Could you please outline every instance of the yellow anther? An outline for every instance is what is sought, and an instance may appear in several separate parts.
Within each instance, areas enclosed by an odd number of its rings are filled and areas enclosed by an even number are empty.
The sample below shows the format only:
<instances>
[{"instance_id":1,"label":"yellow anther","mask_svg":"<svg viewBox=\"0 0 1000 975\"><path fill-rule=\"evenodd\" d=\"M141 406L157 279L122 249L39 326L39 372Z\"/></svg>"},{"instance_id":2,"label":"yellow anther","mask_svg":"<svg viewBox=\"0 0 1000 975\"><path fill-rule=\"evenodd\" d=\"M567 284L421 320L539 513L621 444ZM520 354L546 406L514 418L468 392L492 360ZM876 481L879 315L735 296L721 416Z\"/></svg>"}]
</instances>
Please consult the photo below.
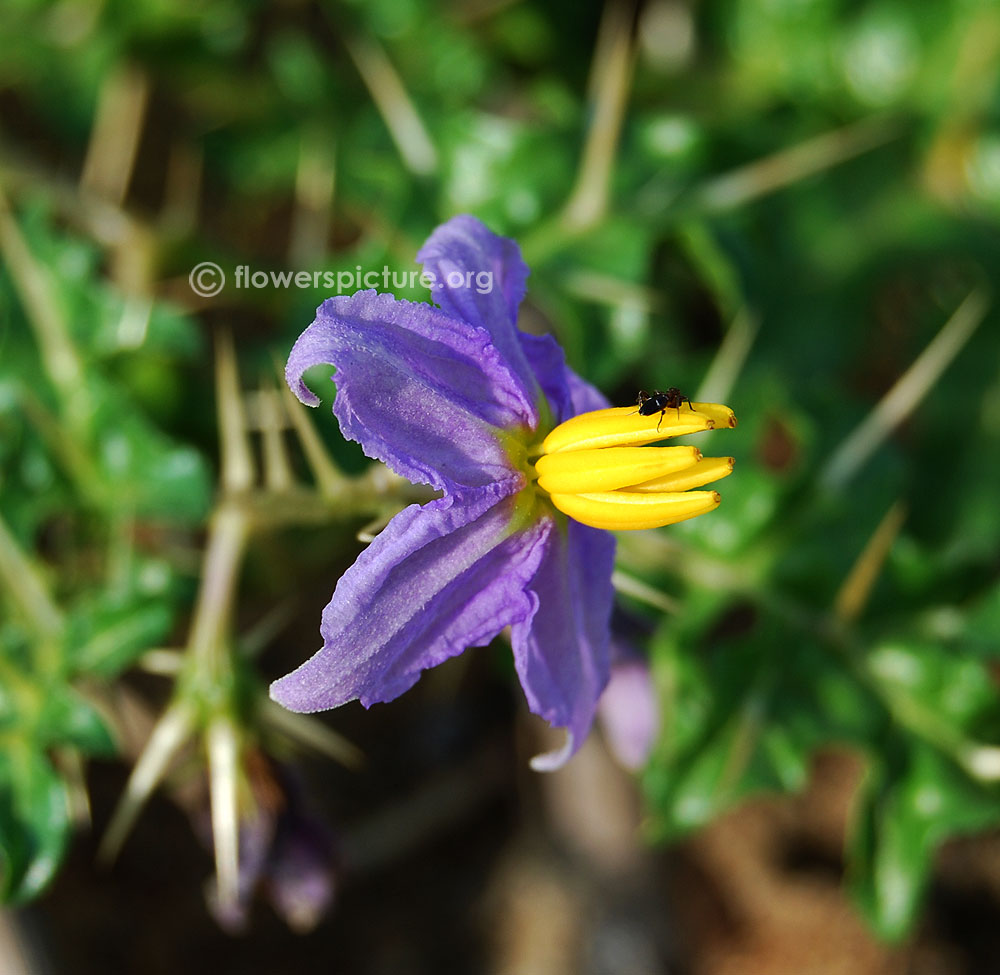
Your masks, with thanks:
<instances>
[{"instance_id":1,"label":"yellow anther","mask_svg":"<svg viewBox=\"0 0 1000 975\"><path fill-rule=\"evenodd\" d=\"M633 408L614 408L581 414L566 421L558 426L547 436L542 445L544 451L549 454L569 450L604 448L614 446L638 446L668 438L713 429L717 423L714 418L699 412L693 412L686 405L678 410L669 409L662 415L643 416Z\"/></svg>"},{"instance_id":2,"label":"yellow anther","mask_svg":"<svg viewBox=\"0 0 1000 975\"><path fill-rule=\"evenodd\" d=\"M645 445L667 438L719 428L736 427L734 411L719 404L694 403L646 416L629 407L600 410L573 417L552 430L541 445L543 453L535 463L538 487L549 494L554 507L583 524L610 530L646 529L675 523L712 511L722 500L716 491L692 491L732 473L733 458L704 458L695 446L650 447Z\"/></svg>"},{"instance_id":3,"label":"yellow anther","mask_svg":"<svg viewBox=\"0 0 1000 975\"><path fill-rule=\"evenodd\" d=\"M660 527L682 521L711 511L720 504L721 496L715 491L661 493L646 493L613 491L598 493L576 494L552 494L552 503L561 511L578 521L596 528L611 530L630 530Z\"/></svg>"},{"instance_id":4,"label":"yellow anther","mask_svg":"<svg viewBox=\"0 0 1000 975\"><path fill-rule=\"evenodd\" d=\"M630 490L640 492L681 492L702 486L727 476L733 472L734 459L730 457L723 458L706 458L683 470L654 477L648 481L635 484Z\"/></svg>"},{"instance_id":5,"label":"yellow anther","mask_svg":"<svg viewBox=\"0 0 1000 975\"><path fill-rule=\"evenodd\" d=\"M691 468L701 459L701 452L694 446L670 447L616 447L567 451L541 456L535 466L539 476L538 485L550 493L577 493L609 491Z\"/></svg>"}]
</instances>

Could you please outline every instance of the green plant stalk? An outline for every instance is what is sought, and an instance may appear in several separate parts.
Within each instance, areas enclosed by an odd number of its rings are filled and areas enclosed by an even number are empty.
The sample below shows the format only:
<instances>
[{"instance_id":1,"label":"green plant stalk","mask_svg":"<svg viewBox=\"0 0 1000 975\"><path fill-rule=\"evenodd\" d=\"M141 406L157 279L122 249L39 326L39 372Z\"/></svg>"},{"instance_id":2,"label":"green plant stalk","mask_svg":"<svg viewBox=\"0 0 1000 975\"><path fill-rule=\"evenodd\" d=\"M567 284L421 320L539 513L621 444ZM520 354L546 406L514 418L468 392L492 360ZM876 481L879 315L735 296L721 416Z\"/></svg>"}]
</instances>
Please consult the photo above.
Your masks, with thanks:
<instances>
[{"instance_id":1,"label":"green plant stalk","mask_svg":"<svg viewBox=\"0 0 1000 975\"><path fill-rule=\"evenodd\" d=\"M40 641L49 641L57 639L63 630L64 623L63 614L51 597L36 567L21 548L0 515L0 577L10 598Z\"/></svg>"},{"instance_id":2,"label":"green plant stalk","mask_svg":"<svg viewBox=\"0 0 1000 975\"><path fill-rule=\"evenodd\" d=\"M32 253L17 224L0 186L0 251L6 263L28 319L36 335L44 368L60 398L62 416L69 427L81 435L88 435L94 408L88 392L84 365L70 336L64 313L58 302L46 271Z\"/></svg>"},{"instance_id":3,"label":"green plant stalk","mask_svg":"<svg viewBox=\"0 0 1000 975\"><path fill-rule=\"evenodd\" d=\"M225 499L212 515L201 583L196 602L189 645L190 657L197 676L198 686L204 690L228 685L232 668L229 656L230 630L239 572L250 535L252 517L247 506L236 499Z\"/></svg>"}]
</instances>

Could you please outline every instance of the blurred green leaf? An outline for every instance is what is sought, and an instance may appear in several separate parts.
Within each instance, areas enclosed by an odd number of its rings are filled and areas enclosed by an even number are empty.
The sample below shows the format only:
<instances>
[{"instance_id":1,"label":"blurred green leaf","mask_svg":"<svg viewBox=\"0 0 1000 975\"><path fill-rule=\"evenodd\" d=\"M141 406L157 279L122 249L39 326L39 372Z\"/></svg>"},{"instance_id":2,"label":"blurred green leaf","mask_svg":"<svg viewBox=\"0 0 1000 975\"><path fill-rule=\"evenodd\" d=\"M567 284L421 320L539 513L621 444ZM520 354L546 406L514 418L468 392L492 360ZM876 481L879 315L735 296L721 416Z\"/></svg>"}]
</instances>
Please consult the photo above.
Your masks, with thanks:
<instances>
[{"instance_id":1,"label":"blurred green leaf","mask_svg":"<svg viewBox=\"0 0 1000 975\"><path fill-rule=\"evenodd\" d=\"M70 745L79 749L85 754L105 757L113 755L116 750L115 743L105 722L96 708L77 692L68 687L58 687L50 690L47 695L38 720L39 744L42 748Z\"/></svg>"},{"instance_id":2,"label":"blurred green leaf","mask_svg":"<svg viewBox=\"0 0 1000 975\"><path fill-rule=\"evenodd\" d=\"M789 639L775 621L762 617L748 620L749 634L741 640L713 638L703 627L700 641L687 626L675 637L668 626L654 642L653 662L658 686L667 690L661 704L665 720L661 740L642 782L653 811L653 831L668 837L703 824L745 796L759 792L796 790L804 787L812 752L824 742L864 742L885 722L877 702L856 683L834 655L809 639ZM717 616L717 627L735 626L743 616L734 614L728 622Z\"/></svg>"},{"instance_id":3,"label":"blurred green leaf","mask_svg":"<svg viewBox=\"0 0 1000 975\"><path fill-rule=\"evenodd\" d=\"M43 754L10 745L0 749L0 902L21 903L34 898L51 880L65 852L69 834L69 812L66 788Z\"/></svg>"},{"instance_id":4,"label":"blurred green leaf","mask_svg":"<svg viewBox=\"0 0 1000 975\"><path fill-rule=\"evenodd\" d=\"M872 759L849 851L848 873L851 890L880 936L895 940L906 934L918 915L922 895L928 883L936 847L948 837L979 830L996 823L1000 812L1000 789L978 786L955 769L954 765L927 746L896 738L883 744L882 753Z\"/></svg>"},{"instance_id":5,"label":"blurred green leaf","mask_svg":"<svg viewBox=\"0 0 1000 975\"><path fill-rule=\"evenodd\" d=\"M138 593L129 593L124 599L118 594L101 594L95 598L78 603L69 617L66 639L66 653L76 672L107 678L115 676L133 662L137 655L159 644L169 631L174 615L170 604L161 598L144 596Z\"/></svg>"},{"instance_id":6,"label":"blurred green leaf","mask_svg":"<svg viewBox=\"0 0 1000 975\"><path fill-rule=\"evenodd\" d=\"M174 521L197 522L207 513L211 492L209 473L201 455L194 448L176 444L150 424L121 397L109 389L98 408L96 453L98 468L116 509L139 516L156 517Z\"/></svg>"}]
</instances>

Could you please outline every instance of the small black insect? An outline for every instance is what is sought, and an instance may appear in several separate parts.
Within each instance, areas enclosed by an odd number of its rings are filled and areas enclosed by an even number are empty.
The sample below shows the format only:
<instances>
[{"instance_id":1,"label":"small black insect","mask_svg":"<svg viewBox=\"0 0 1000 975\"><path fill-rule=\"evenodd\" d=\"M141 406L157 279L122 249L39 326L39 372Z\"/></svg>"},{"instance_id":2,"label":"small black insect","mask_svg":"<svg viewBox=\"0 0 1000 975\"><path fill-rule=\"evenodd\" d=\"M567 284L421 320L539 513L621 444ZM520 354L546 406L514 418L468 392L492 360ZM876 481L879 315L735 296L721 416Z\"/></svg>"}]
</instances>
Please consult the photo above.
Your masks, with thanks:
<instances>
[{"instance_id":1,"label":"small black insect","mask_svg":"<svg viewBox=\"0 0 1000 975\"><path fill-rule=\"evenodd\" d=\"M669 387L666 391L656 390L651 394L640 391L637 398L638 408L637 412L644 416L650 416L660 412L660 418L657 425L657 432L668 408L675 408L679 417L681 404L687 402L689 408L693 409L690 399L676 387Z\"/></svg>"}]
</instances>

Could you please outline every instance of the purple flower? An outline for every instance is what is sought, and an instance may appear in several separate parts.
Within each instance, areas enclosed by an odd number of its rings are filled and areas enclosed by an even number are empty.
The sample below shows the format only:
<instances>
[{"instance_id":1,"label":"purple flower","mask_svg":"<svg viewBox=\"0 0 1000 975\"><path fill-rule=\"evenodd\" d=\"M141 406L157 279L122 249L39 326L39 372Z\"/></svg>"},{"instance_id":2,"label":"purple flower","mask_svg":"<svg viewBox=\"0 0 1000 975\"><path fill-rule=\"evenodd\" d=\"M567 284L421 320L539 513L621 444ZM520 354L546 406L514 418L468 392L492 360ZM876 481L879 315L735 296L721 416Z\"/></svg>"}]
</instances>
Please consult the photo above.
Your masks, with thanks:
<instances>
[{"instance_id":1,"label":"purple flower","mask_svg":"<svg viewBox=\"0 0 1000 975\"><path fill-rule=\"evenodd\" d=\"M717 505L718 494L686 490L727 473L689 447L643 448L629 446L714 426L726 407L670 409L662 416L641 416L633 409L607 410L604 397L570 370L555 339L521 333L515 324L528 273L515 242L496 236L472 216L458 216L436 230L417 256L434 281L438 308L367 291L327 300L291 350L285 378L302 403L318 406L319 400L301 381L305 369L322 362L336 366L334 411L344 435L401 475L441 491L440 499L401 510L341 578L322 618L323 648L298 669L271 685L272 698L294 711L318 711L358 698L364 706L393 699L415 683L421 672L473 646L485 645L509 625L517 674L532 711L568 733L565 748L532 760L536 770L559 768L580 746L592 723L598 699L608 680L614 537L603 528L646 527L690 517ZM687 475L682 487L667 483L673 471Z\"/></svg>"},{"instance_id":2,"label":"purple flower","mask_svg":"<svg viewBox=\"0 0 1000 975\"><path fill-rule=\"evenodd\" d=\"M636 771L644 766L651 753L661 726L661 716L659 702L648 663L642 658L623 654L613 655L610 680L599 701L598 714L607 744L617 761L627 770Z\"/></svg>"},{"instance_id":3,"label":"purple flower","mask_svg":"<svg viewBox=\"0 0 1000 975\"><path fill-rule=\"evenodd\" d=\"M340 881L340 864L335 836L306 807L300 786L289 771L273 763L258 752L252 751L249 781L253 801L247 814L241 817L239 828L239 874L235 900L223 903L213 880L206 891L209 909L223 929L232 934L243 933L248 926L254 895L258 893L265 895L281 918L296 932L306 932L314 928L330 908ZM196 829L210 847L214 840L208 809L199 809L195 818Z\"/></svg>"}]
</instances>

